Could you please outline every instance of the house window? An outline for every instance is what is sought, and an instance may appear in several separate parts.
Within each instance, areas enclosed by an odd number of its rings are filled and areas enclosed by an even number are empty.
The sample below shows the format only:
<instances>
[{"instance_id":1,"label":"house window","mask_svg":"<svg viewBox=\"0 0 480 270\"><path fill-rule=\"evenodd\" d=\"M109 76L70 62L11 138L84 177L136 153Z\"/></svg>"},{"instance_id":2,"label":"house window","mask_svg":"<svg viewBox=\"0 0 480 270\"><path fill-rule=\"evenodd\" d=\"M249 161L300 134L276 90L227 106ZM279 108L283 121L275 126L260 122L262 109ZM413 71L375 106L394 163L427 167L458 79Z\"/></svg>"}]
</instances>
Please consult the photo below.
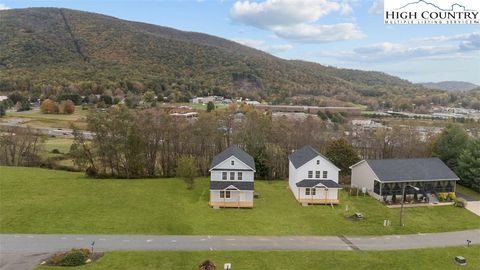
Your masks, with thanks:
<instances>
[{"instance_id":1,"label":"house window","mask_svg":"<svg viewBox=\"0 0 480 270\"><path fill-rule=\"evenodd\" d=\"M231 165L234 166L234 162L235 164L234 160L231 160Z\"/></svg>"},{"instance_id":2,"label":"house window","mask_svg":"<svg viewBox=\"0 0 480 270\"><path fill-rule=\"evenodd\" d=\"M237 179L239 180L243 180L243 173L242 172L238 172L237 175Z\"/></svg>"},{"instance_id":3,"label":"house window","mask_svg":"<svg viewBox=\"0 0 480 270\"><path fill-rule=\"evenodd\" d=\"M320 160L317 160L317 165L320 165Z\"/></svg>"},{"instance_id":4,"label":"house window","mask_svg":"<svg viewBox=\"0 0 480 270\"><path fill-rule=\"evenodd\" d=\"M230 198L230 191L220 191L220 198Z\"/></svg>"},{"instance_id":5,"label":"house window","mask_svg":"<svg viewBox=\"0 0 480 270\"><path fill-rule=\"evenodd\" d=\"M308 171L308 178L313 178L313 171Z\"/></svg>"},{"instance_id":6,"label":"house window","mask_svg":"<svg viewBox=\"0 0 480 270\"><path fill-rule=\"evenodd\" d=\"M222 180L227 180L227 172L222 172Z\"/></svg>"},{"instance_id":7,"label":"house window","mask_svg":"<svg viewBox=\"0 0 480 270\"><path fill-rule=\"evenodd\" d=\"M305 195L310 195L310 188L306 188L305 191Z\"/></svg>"},{"instance_id":8,"label":"house window","mask_svg":"<svg viewBox=\"0 0 480 270\"><path fill-rule=\"evenodd\" d=\"M230 180L235 180L235 172L230 172Z\"/></svg>"},{"instance_id":9,"label":"house window","mask_svg":"<svg viewBox=\"0 0 480 270\"><path fill-rule=\"evenodd\" d=\"M311 190L311 195L316 195L316 190L317 189L313 188Z\"/></svg>"},{"instance_id":10,"label":"house window","mask_svg":"<svg viewBox=\"0 0 480 270\"><path fill-rule=\"evenodd\" d=\"M328 176L328 172L327 171L323 171L323 178L327 178Z\"/></svg>"},{"instance_id":11,"label":"house window","mask_svg":"<svg viewBox=\"0 0 480 270\"><path fill-rule=\"evenodd\" d=\"M320 171L315 171L315 178L318 179L320 178Z\"/></svg>"}]
</instances>

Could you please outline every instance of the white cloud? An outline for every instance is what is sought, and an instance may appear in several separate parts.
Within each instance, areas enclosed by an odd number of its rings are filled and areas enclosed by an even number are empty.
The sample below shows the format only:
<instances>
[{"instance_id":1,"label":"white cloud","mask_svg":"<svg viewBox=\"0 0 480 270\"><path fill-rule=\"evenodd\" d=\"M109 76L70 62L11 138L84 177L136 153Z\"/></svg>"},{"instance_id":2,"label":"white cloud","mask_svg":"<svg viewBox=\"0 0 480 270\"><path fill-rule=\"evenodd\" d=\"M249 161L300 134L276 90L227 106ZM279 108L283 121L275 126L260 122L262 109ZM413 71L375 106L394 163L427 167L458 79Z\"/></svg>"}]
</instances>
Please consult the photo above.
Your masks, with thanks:
<instances>
[{"instance_id":1,"label":"white cloud","mask_svg":"<svg viewBox=\"0 0 480 270\"><path fill-rule=\"evenodd\" d=\"M271 53L273 54L287 51L293 48L293 46L289 44L282 44L268 45L262 40L240 38L234 39L232 40L243 45L251 47L260 50Z\"/></svg>"},{"instance_id":2,"label":"white cloud","mask_svg":"<svg viewBox=\"0 0 480 270\"><path fill-rule=\"evenodd\" d=\"M279 36L288 39L304 42L330 42L342 40L346 40L357 39L361 38L365 36L362 32L358 30L354 24L350 23L339 23L341 24L327 25L303 24L299 24L291 26L278 26L273 28L274 32Z\"/></svg>"},{"instance_id":3,"label":"white cloud","mask_svg":"<svg viewBox=\"0 0 480 270\"><path fill-rule=\"evenodd\" d=\"M384 8L384 0L374 0L372 5L369 9L369 11L368 11L370 15L378 15L383 14Z\"/></svg>"},{"instance_id":4,"label":"white cloud","mask_svg":"<svg viewBox=\"0 0 480 270\"><path fill-rule=\"evenodd\" d=\"M7 10L11 8L2 3L0 3L0 10Z\"/></svg>"},{"instance_id":5,"label":"white cloud","mask_svg":"<svg viewBox=\"0 0 480 270\"><path fill-rule=\"evenodd\" d=\"M388 42L373 44L356 48L352 51L334 52L322 52L317 54L317 56L337 59L352 62L390 62L395 61L399 62L414 59L427 59L431 60L459 58L464 56L465 53L480 50L480 33L470 33L451 36L430 37L421 40L426 41L437 41L434 45L423 44L417 45L414 40L407 43L392 43ZM449 42L454 40L454 43Z\"/></svg>"},{"instance_id":6,"label":"white cloud","mask_svg":"<svg viewBox=\"0 0 480 270\"><path fill-rule=\"evenodd\" d=\"M230 13L231 17L234 21L259 28L265 30L271 31L280 37L301 42L330 42L340 40L358 39L364 36L354 23L345 23L329 25L322 25L318 23L319 19L333 12L337 12L344 16L354 12L348 1L338 2L330 0L266 0L262 2L247 1L237 1L233 6Z\"/></svg>"}]
</instances>

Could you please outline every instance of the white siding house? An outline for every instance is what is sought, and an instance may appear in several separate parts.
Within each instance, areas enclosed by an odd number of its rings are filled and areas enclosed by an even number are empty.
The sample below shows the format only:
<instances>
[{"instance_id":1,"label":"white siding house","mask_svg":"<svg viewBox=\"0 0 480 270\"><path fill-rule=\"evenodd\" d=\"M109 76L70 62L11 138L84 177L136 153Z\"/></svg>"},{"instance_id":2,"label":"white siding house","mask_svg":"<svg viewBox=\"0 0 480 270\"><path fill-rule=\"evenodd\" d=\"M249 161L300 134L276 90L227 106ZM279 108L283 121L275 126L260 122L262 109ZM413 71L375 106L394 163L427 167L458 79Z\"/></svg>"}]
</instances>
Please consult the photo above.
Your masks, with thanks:
<instances>
[{"instance_id":1,"label":"white siding house","mask_svg":"<svg viewBox=\"0 0 480 270\"><path fill-rule=\"evenodd\" d=\"M291 154L289 157L289 187L297 200L298 201L303 204L339 204L338 191L340 187L338 183L338 177L340 169L325 157L310 146L307 145Z\"/></svg>"},{"instance_id":2,"label":"white siding house","mask_svg":"<svg viewBox=\"0 0 480 270\"><path fill-rule=\"evenodd\" d=\"M373 197L379 200L390 201L392 200L393 195L401 197L404 189L406 195L416 195L420 199L424 198L429 201L435 198L437 193L450 192L455 192L456 183L459 179L457 175L452 171L438 158L419 158L415 159L394 159L372 160L363 160L351 166L351 186L356 188L363 189Z\"/></svg>"},{"instance_id":3,"label":"white siding house","mask_svg":"<svg viewBox=\"0 0 480 270\"><path fill-rule=\"evenodd\" d=\"M213 158L210 170L211 175L210 190L210 206L215 207L244 207L249 208L253 207L254 178L255 168L255 164L253 158L245 152L236 146L231 146Z\"/></svg>"}]
</instances>

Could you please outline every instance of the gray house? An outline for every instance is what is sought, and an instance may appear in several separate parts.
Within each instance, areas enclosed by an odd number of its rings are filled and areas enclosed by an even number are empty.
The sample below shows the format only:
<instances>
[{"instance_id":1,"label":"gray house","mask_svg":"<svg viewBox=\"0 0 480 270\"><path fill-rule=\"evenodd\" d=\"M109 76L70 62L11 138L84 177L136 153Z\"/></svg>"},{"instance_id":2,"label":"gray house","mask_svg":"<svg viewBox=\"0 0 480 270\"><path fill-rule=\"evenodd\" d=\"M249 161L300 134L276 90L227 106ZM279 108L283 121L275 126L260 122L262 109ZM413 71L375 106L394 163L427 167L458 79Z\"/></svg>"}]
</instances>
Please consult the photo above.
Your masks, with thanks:
<instances>
[{"instance_id":1,"label":"gray house","mask_svg":"<svg viewBox=\"0 0 480 270\"><path fill-rule=\"evenodd\" d=\"M455 192L456 183L459 179L457 175L452 171L438 158L420 158L418 159L394 159L372 160L363 160L351 166L351 186L366 190L371 196L379 200L391 200L393 195L400 196L405 185L405 194L413 194L417 191L417 195L430 197L434 194L442 192ZM418 191L410 187L412 186L418 188Z\"/></svg>"},{"instance_id":2,"label":"gray house","mask_svg":"<svg viewBox=\"0 0 480 270\"><path fill-rule=\"evenodd\" d=\"M252 157L244 151L236 146L231 146L213 158L210 170L211 175L210 190L210 206L215 208L222 207L240 207L249 208L253 207L254 180L255 164L253 157Z\"/></svg>"}]
</instances>

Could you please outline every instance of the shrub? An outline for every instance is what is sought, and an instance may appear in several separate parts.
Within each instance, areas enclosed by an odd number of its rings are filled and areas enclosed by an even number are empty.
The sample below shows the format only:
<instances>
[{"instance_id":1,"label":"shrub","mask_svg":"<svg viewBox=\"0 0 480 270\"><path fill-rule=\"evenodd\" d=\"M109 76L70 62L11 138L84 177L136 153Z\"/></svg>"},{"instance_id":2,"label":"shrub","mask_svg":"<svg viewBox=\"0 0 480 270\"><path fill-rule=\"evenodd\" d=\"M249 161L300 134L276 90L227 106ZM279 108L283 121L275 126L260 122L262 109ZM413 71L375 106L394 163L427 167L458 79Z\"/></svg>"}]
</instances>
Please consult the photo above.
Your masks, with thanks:
<instances>
[{"instance_id":1,"label":"shrub","mask_svg":"<svg viewBox=\"0 0 480 270\"><path fill-rule=\"evenodd\" d=\"M447 197L447 193L438 193L438 197L439 201L444 202L442 201L446 201Z\"/></svg>"},{"instance_id":2,"label":"shrub","mask_svg":"<svg viewBox=\"0 0 480 270\"><path fill-rule=\"evenodd\" d=\"M456 199L456 194L454 192L450 192L449 194L448 192L448 199L452 200L453 201L457 200Z\"/></svg>"},{"instance_id":3,"label":"shrub","mask_svg":"<svg viewBox=\"0 0 480 270\"><path fill-rule=\"evenodd\" d=\"M85 264L87 257L82 251L78 250L72 250L65 254L65 255L62 261L62 265L65 266L79 266Z\"/></svg>"},{"instance_id":4,"label":"shrub","mask_svg":"<svg viewBox=\"0 0 480 270\"><path fill-rule=\"evenodd\" d=\"M467 201L463 198L460 198L456 199L456 200L454 204L456 207L460 207L463 208L467 206Z\"/></svg>"},{"instance_id":5,"label":"shrub","mask_svg":"<svg viewBox=\"0 0 480 270\"><path fill-rule=\"evenodd\" d=\"M90 166L90 168L89 166L86 170L86 175L90 177L94 177L98 176L98 172L97 172L96 168Z\"/></svg>"},{"instance_id":6,"label":"shrub","mask_svg":"<svg viewBox=\"0 0 480 270\"><path fill-rule=\"evenodd\" d=\"M61 152L57 149L53 149L51 152L51 153L56 154L60 154Z\"/></svg>"}]
</instances>

